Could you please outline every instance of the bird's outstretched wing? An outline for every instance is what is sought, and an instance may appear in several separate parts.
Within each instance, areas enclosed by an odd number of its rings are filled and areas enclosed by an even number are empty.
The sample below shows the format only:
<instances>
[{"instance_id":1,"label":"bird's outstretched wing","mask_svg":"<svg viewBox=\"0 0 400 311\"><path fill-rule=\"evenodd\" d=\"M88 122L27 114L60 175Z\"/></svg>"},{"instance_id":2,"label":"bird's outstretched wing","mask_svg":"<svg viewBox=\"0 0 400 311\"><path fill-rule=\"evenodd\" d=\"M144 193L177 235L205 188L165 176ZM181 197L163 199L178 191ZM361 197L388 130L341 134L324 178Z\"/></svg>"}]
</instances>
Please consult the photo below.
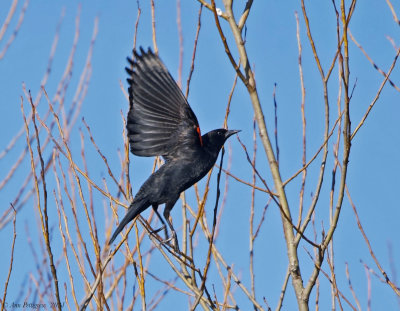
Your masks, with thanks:
<instances>
[{"instance_id":1,"label":"bird's outstretched wing","mask_svg":"<svg viewBox=\"0 0 400 311\"><path fill-rule=\"evenodd\" d=\"M153 53L150 48L146 53L141 47L141 55L134 51L135 61L128 58L131 68L126 68L128 75L130 108L127 120L127 129L131 152L136 155L141 156L152 156L161 155L168 161L185 152L187 146L201 146L202 143L199 125L196 117L189 105L182 92L158 56Z\"/></svg>"}]
</instances>

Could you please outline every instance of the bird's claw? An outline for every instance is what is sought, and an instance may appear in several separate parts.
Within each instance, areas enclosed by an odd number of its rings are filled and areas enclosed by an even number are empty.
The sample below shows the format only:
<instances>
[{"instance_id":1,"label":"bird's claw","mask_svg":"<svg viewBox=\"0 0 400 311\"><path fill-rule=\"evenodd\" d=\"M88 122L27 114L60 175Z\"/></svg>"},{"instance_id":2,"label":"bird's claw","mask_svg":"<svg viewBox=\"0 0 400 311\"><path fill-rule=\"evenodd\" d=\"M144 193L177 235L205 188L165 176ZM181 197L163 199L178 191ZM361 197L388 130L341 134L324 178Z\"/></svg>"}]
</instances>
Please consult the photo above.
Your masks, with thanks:
<instances>
[{"instance_id":1,"label":"bird's claw","mask_svg":"<svg viewBox=\"0 0 400 311\"><path fill-rule=\"evenodd\" d=\"M174 251L178 253L180 252L179 247L178 241L177 238L175 231L173 232L172 233L172 237L171 237L174 250L176 250Z\"/></svg>"},{"instance_id":2,"label":"bird's claw","mask_svg":"<svg viewBox=\"0 0 400 311\"><path fill-rule=\"evenodd\" d=\"M163 240L162 241L163 245L164 244L170 245L173 248L175 252L179 253L180 251L179 246L176 235L174 235L170 237ZM173 243L170 243L171 242Z\"/></svg>"}]
</instances>

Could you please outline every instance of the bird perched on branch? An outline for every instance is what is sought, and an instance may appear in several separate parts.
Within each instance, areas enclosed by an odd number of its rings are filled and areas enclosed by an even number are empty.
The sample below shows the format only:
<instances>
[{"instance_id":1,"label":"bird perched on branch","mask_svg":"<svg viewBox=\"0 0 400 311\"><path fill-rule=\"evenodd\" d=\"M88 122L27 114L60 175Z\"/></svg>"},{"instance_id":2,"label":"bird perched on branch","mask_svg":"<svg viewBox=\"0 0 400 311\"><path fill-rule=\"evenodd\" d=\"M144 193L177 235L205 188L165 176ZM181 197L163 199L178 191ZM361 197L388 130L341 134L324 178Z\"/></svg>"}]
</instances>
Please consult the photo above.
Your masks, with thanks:
<instances>
[{"instance_id":1,"label":"bird perched on branch","mask_svg":"<svg viewBox=\"0 0 400 311\"><path fill-rule=\"evenodd\" d=\"M172 240L175 251L179 251L176 233L170 220L170 212L178 199L180 194L204 177L216 162L219 152L227 139L232 135L238 132L237 130L217 129L201 135L200 128L196 117L180 89L159 57L153 53L150 48L146 53L141 47L141 55L134 50L134 60L127 58L131 68L126 68L129 78L127 79L129 86L128 90L130 107L127 118L127 130L131 152L138 156L162 156L166 162L146 180L134 198L125 216L113 234L109 242L110 245L126 225L151 205L163 225L167 236L167 228L157 209L160 204L165 204L163 215L172 233Z\"/></svg>"}]
</instances>

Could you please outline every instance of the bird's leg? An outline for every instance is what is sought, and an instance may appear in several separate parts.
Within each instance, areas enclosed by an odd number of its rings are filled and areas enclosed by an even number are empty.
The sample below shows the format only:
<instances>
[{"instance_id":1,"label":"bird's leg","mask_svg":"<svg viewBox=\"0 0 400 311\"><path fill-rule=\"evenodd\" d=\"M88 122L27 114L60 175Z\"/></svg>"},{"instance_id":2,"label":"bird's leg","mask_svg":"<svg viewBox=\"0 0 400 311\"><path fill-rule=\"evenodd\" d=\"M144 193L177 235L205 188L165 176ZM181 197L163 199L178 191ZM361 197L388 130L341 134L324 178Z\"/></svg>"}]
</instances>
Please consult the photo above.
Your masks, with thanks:
<instances>
[{"instance_id":1,"label":"bird's leg","mask_svg":"<svg viewBox=\"0 0 400 311\"><path fill-rule=\"evenodd\" d=\"M165 231L166 240L168 240L168 232L167 227L164 221L158 211L158 205L152 205L152 207L160 221L161 221L162 225L160 228L156 229L151 232L153 234L157 233L164 229Z\"/></svg>"},{"instance_id":2,"label":"bird's leg","mask_svg":"<svg viewBox=\"0 0 400 311\"><path fill-rule=\"evenodd\" d=\"M173 247L175 251L175 252L179 252L179 246L177 238L177 235L170 220L169 215L170 217L170 212L176 201L172 203L174 204L166 203L165 208L163 213L164 217L168 224L171 230Z\"/></svg>"}]
</instances>

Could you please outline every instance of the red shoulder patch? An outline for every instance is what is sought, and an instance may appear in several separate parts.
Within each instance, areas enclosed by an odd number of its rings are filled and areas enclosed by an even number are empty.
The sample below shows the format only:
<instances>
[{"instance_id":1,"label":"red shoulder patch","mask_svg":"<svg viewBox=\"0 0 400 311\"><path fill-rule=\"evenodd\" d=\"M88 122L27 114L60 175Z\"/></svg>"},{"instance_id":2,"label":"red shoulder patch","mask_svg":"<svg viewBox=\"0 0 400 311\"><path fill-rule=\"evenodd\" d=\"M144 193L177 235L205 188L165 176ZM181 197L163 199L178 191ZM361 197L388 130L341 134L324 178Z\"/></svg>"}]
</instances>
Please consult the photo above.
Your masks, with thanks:
<instances>
[{"instance_id":1,"label":"red shoulder patch","mask_svg":"<svg viewBox=\"0 0 400 311\"><path fill-rule=\"evenodd\" d=\"M202 136L201 133L200 128L198 125L196 128L197 134L198 134L201 146L203 146Z\"/></svg>"}]
</instances>

